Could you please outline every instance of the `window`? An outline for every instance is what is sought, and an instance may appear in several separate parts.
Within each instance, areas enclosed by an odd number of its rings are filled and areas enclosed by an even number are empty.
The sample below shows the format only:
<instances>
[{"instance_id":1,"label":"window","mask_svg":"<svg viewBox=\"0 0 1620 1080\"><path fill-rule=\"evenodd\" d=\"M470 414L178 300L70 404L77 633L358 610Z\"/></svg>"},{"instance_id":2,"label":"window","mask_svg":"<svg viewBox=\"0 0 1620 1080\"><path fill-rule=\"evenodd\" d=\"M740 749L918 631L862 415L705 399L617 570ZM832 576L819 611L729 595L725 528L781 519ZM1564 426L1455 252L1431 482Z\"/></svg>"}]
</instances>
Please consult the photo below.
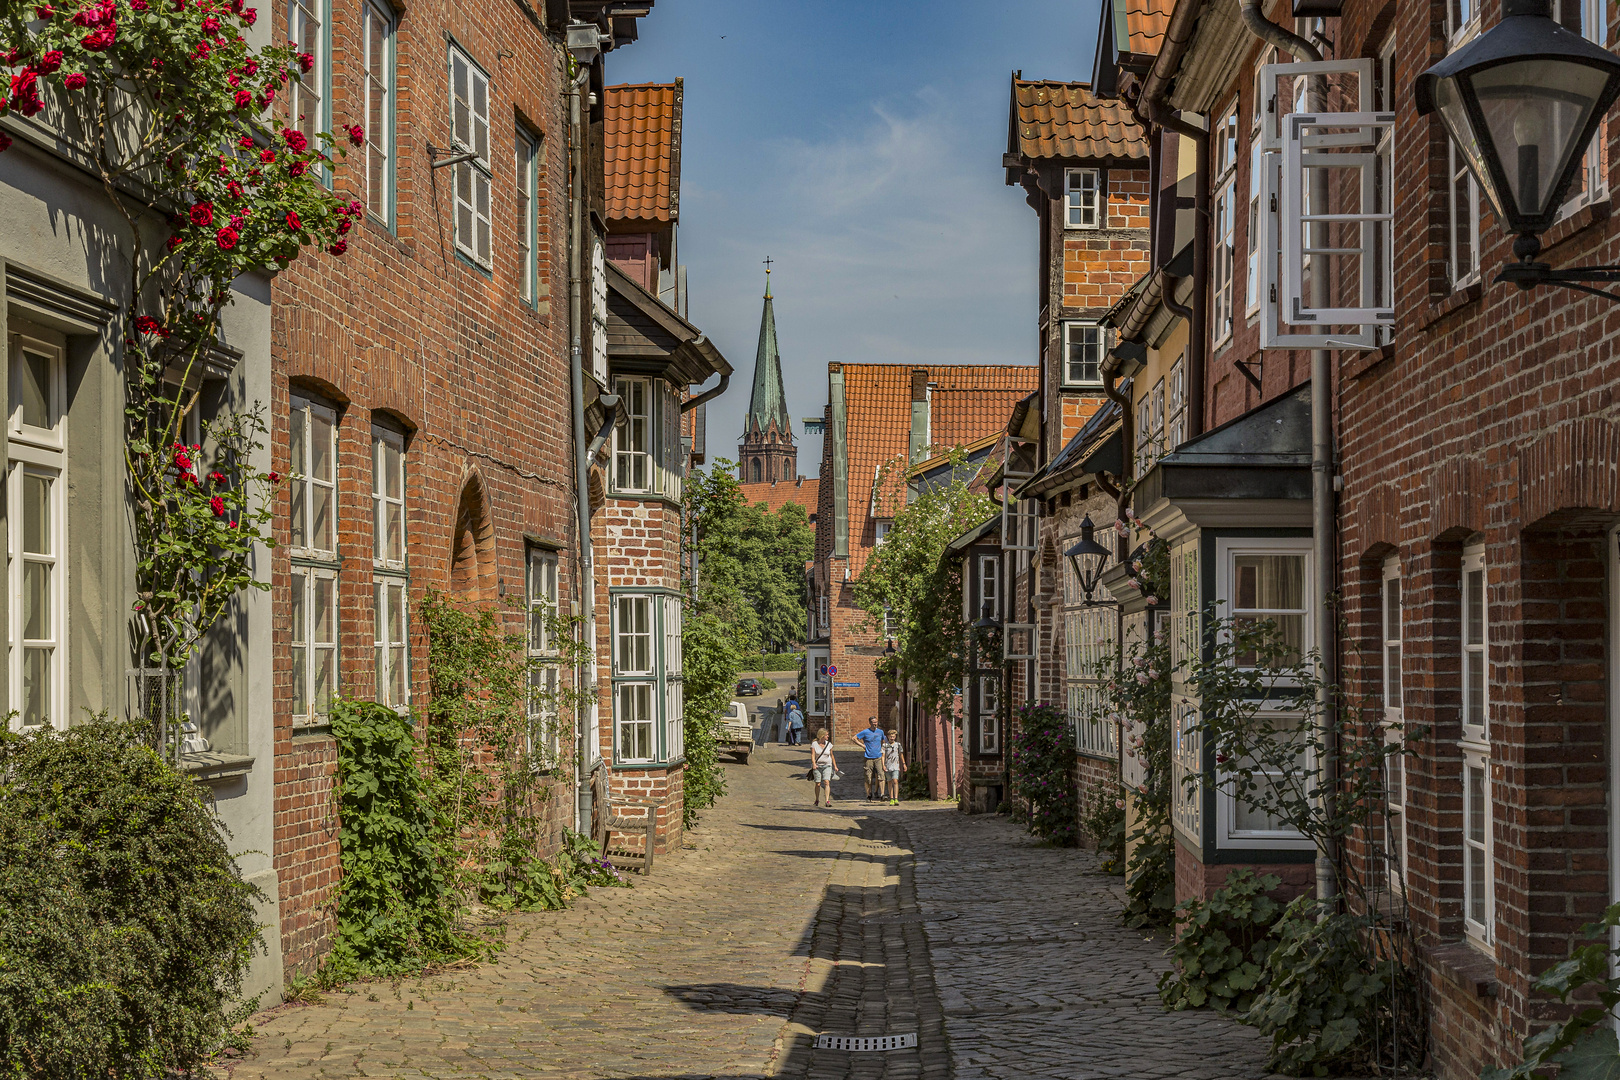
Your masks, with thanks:
<instances>
[{"instance_id":1,"label":"window","mask_svg":"<svg viewBox=\"0 0 1620 1080\"><path fill-rule=\"evenodd\" d=\"M824 716L828 714L830 687L826 672L829 656L827 650L810 650L807 655L807 662L809 669L809 693L807 715Z\"/></svg>"},{"instance_id":2,"label":"window","mask_svg":"<svg viewBox=\"0 0 1620 1080\"><path fill-rule=\"evenodd\" d=\"M310 400L293 397L289 421L289 479L290 489L289 544L291 557L291 658L294 725L325 724L338 683L337 654L338 631L335 468L336 448L335 412Z\"/></svg>"},{"instance_id":3,"label":"window","mask_svg":"<svg viewBox=\"0 0 1620 1080\"><path fill-rule=\"evenodd\" d=\"M1211 135L1214 180L1213 223L1214 254L1212 265L1213 327L1216 343L1230 339L1233 330L1233 276L1235 260L1235 179L1238 137L1237 109L1235 102L1217 124Z\"/></svg>"},{"instance_id":4,"label":"window","mask_svg":"<svg viewBox=\"0 0 1620 1080\"><path fill-rule=\"evenodd\" d=\"M25 730L66 726L66 648L67 610L64 554L66 547L65 358L62 346L56 342L13 335L10 362L11 407L7 477L8 571L10 598L9 655L10 709L16 713L12 725Z\"/></svg>"},{"instance_id":5,"label":"window","mask_svg":"<svg viewBox=\"0 0 1620 1080\"><path fill-rule=\"evenodd\" d=\"M365 169L366 201L369 211L386 223L393 224L394 166L392 155L394 124L394 106L393 101L395 22L392 11L373 0L367 0L363 9L364 88L366 109L365 130Z\"/></svg>"},{"instance_id":6,"label":"window","mask_svg":"<svg viewBox=\"0 0 1620 1080\"><path fill-rule=\"evenodd\" d=\"M1372 254L1377 272L1373 277L1371 303L1379 307L1393 307L1393 232L1391 228L1377 227L1372 232ZM1376 207L1393 209L1393 127L1381 129L1375 147L1374 202ZM1374 98L1380 111L1393 112L1397 109L1394 97L1394 38L1391 32L1379 48L1374 68ZM1390 340L1393 329L1382 330L1382 340Z\"/></svg>"},{"instance_id":7,"label":"window","mask_svg":"<svg viewBox=\"0 0 1620 1080\"><path fill-rule=\"evenodd\" d=\"M979 557L980 604L977 617L1000 618L999 588L1000 558L992 555Z\"/></svg>"},{"instance_id":8,"label":"window","mask_svg":"<svg viewBox=\"0 0 1620 1080\"><path fill-rule=\"evenodd\" d=\"M1475 34L1479 26L1479 12L1480 6L1478 0L1446 0L1446 30L1449 44L1453 50Z\"/></svg>"},{"instance_id":9,"label":"window","mask_svg":"<svg viewBox=\"0 0 1620 1080\"><path fill-rule=\"evenodd\" d=\"M762 482L763 478L763 471L761 459L754 458L751 463L752 467L751 472L751 482L756 483Z\"/></svg>"},{"instance_id":10,"label":"window","mask_svg":"<svg viewBox=\"0 0 1620 1080\"><path fill-rule=\"evenodd\" d=\"M453 166L453 203L455 210L455 242L458 250L484 268L491 266L491 171L489 161L489 77L461 51L452 46L450 53L452 107L452 147L456 152L473 152L474 159Z\"/></svg>"},{"instance_id":11,"label":"window","mask_svg":"<svg viewBox=\"0 0 1620 1080\"><path fill-rule=\"evenodd\" d=\"M1105 343L1105 331L1103 327L1093 324L1070 322L1064 324L1064 348L1063 383L1067 386L1100 386L1102 382L1101 367Z\"/></svg>"},{"instance_id":12,"label":"window","mask_svg":"<svg viewBox=\"0 0 1620 1080\"><path fill-rule=\"evenodd\" d=\"M1135 432L1137 467L1136 471L1138 476L1144 473L1152 466L1154 459L1151 448L1153 442L1151 403L1151 394L1144 393L1137 403L1136 428Z\"/></svg>"},{"instance_id":13,"label":"window","mask_svg":"<svg viewBox=\"0 0 1620 1080\"><path fill-rule=\"evenodd\" d=\"M999 754L999 678L994 674L981 673L978 677L979 754Z\"/></svg>"},{"instance_id":14,"label":"window","mask_svg":"<svg viewBox=\"0 0 1620 1080\"><path fill-rule=\"evenodd\" d=\"M1600 200L1607 195L1606 168L1607 123L1600 123L1575 175L1559 211L1559 219L1566 217L1589 203ZM1579 34L1601 47L1607 47L1607 0L1552 0L1552 17L1567 29Z\"/></svg>"},{"instance_id":15,"label":"window","mask_svg":"<svg viewBox=\"0 0 1620 1080\"><path fill-rule=\"evenodd\" d=\"M319 132L330 130L327 90L330 77L330 59L327 47L327 0L290 0L288 8L288 35L290 43L301 53L308 53L314 59L310 70L296 75L291 82L289 96L289 110L295 127L302 132L313 147Z\"/></svg>"},{"instance_id":16,"label":"window","mask_svg":"<svg viewBox=\"0 0 1620 1080\"><path fill-rule=\"evenodd\" d=\"M1172 752L1172 821L1196 845L1202 846L1203 769L1202 736L1198 727L1199 717L1197 706L1188 701L1178 699L1172 703L1176 722Z\"/></svg>"},{"instance_id":17,"label":"window","mask_svg":"<svg viewBox=\"0 0 1620 1080\"><path fill-rule=\"evenodd\" d=\"M893 521L886 519L878 519L874 521L875 546L884 544L893 526Z\"/></svg>"},{"instance_id":18,"label":"window","mask_svg":"<svg viewBox=\"0 0 1620 1080\"><path fill-rule=\"evenodd\" d=\"M1459 747L1462 758L1464 874L1464 925L1466 938L1489 950L1494 943L1494 826L1490 737L1488 660L1489 620L1486 572L1483 544L1465 546L1462 559L1460 620L1462 719Z\"/></svg>"},{"instance_id":19,"label":"window","mask_svg":"<svg viewBox=\"0 0 1620 1080\"><path fill-rule=\"evenodd\" d=\"M817 596L817 620L819 629L825 634L830 628L829 609L829 598L825 593Z\"/></svg>"},{"instance_id":20,"label":"window","mask_svg":"<svg viewBox=\"0 0 1620 1080\"><path fill-rule=\"evenodd\" d=\"M405 471L402 435L386 428L372 429L372 493L374 542L373 565L373 585L375 609L374 649L377 701L396 707L408 705L410 698L409 657L409 581L406 569L405 520Z\"/></svg>"},{"instance_id":21,"label":"window","mask_svg":"<svg viewBox=\"0 0 1620 1080\"><path fill-rule=\"evenodd\" d=\"M559 600L557 571L558 561L555 552L530 547L526 560L525 605L527 626L526 643L529 683L527 708L530 732L527 749L542 767L554 767L561 759L558 704L559 666L556 647L548 620L557 613Z\"/></svg>"},{"instance_id":22,"label":"window","mask_svg":"<svg viewBox=\"0 0 1620 1080\"><path fill-rule=\"evenodd\" d=\"M1168 452L1176 450L1186 439L1186 413L1185 370L1182 357L1178 357L1171 369L1169 380L1168 416L1166 421L1165 450Z\"/></svg>"},{"instance_id":23,"label":"window","mask_svg":"<svg viewBox=\"0 0 1620 1080\"><path fill-rule=\"evenodd\" d=\"M613 487L618 492L634 494L662 494L679 500L683 490L686 456L680 433L680 402L669 383L659 379L623 379L616 380L616 389L625 421L615 427ZM751 466L753 482L761 480L760 459L753 459Z\"/></svg>"},{"instance_id":24,"label":"window","mask_svg":"<svg viewBox=\"0 0 1620 1080\"><path fill-rule=\"evenodd\" d=\"M533 306L538 296L537 225L539 153L539 139L519 127L515 135L515 177L519 201L518 228L518 273L519 295L524 302Z\"/></svg>"},{"instance_id":25,"label":"window","mask_svg":"<svg viewBox=\"0 0 1620 1080\"><path fill-rule=\"evenodd\" d=\"M1381 616L1383 647L1383 697L1386 722L1400 724L1402 712L1402 667L1401 618L1402 607L1399 559L1391 556L1383 565Z\"/></svg>"},{"instance_id":26,"label":"window","mask_svg":"<svg viewBox=\"0 0 1620 1080\"><path fill-rule=\"evenodd\" d=\"M1247 266L1245 296L1247 314L1253 314L1260 306L1261 266L1262 203L1264 186L1264 171L1267 165L1263 149L1262 130L1269 104L1269 96L1262 74L1264 66L1277 63L1277 50L1273 46L1263 52L1256 64L1251 95L1250 148L1249 159L1247 229L1246 236Z\"/></svg>"},{"instance_id":27,"label":"window","mask_svg":"<svg viewBox=\"0 0 1620 1080\"><path fill-rule=\"evenodd\" d=\"M683 700L681 636L682 626L682 602L680 596L661 593L617 593L613 603L613 666L616 733L614 743L619 764L676 761L684 752Z\"/></svg>"},{"instance_id":28,"label":"window","mask_svg":"<svg viewBox=\"0 0 1620 1080\"><path fill-rule=\"evenodd\" d=\"M1066 228L1097 229L1101 224L1101 206L1099 172L1094 169L1068 169L1066 174L1065 221Z\"/></svg>"},{"instance_id":29,"label":"window","mask_svg":"<svg viewBox=\"0 0 1620 1080\"><path fill-rule=\"evenodd\" d=\"M1295 662L1306 652L1307 640L1305 589L1307 555L1293 552L1231 551L1230 575L1231 586L1230 605L1234 623L1239 629L1269 621ZM1261 661L1253 652L1236 658L1240 666L1253 666Z\"/></svg>"},{"instance_id":30,"label":"window","mask_svg":"<svg viewBox=\"0 0 1620 1080\"><path fill-rule=\"evenodd\" d=\"M1399 558L1391 557L1383 564L1380 614L1383 668L1383 699L1387 741L1398 743L1403 739L1402 708L1402 602ZM1388 861L1389 879L1394 890L1401 891L1405 879L1407 850L1404 808L1405 784L1405 757L1399 753L1390 753L1385 758L1385 781L1387 808L1385 820L1385 857Z\"/></svg>"},{"instance_id":31,"label":"window","mask_svg":"<svg viewBox=\"0 0 1620 1080\"><path fill-rule=\"evenodd\" d=\"M885 605L882 626L882 637L888 642L897 636L897 624L894 617L892 607Z\"/></svg>"},{"instance_id":32,"label":"window","mask_svg":"<svg viewBox=\"0 0 1620 1080\"><path fill-rule=\"evenodd\" d=\"M1480 196L1476 181L1456 145L1448 144L1448 275L1454 290L1478 280L1480 264L1479 245L1479 220Z\"/></svg>"},{"instance_id":33,"label":"window","mask_svg":"<svg viewBox=\"0 0 1620 1080\"><path fill-rule=\"evenodd\" d=\"M1152 451L1155 458L1161 457L1165 452L1164 438L1166 417L1166 393L1165 380L1161 379L1155 384L1152 394L1152 415L1153 433Z\"/></svg>"},{"instance_id":34,"label":"window","mask_svg":"<svg viewBox=\"0 0 1620 1080\"><path fill-rule=\"evenodd\" d=\"M1117 730L1114 721L1108 716L1103 687L1114 652L1114 630L1117 613L1113 606L1096 605L1070 610L1065 615L1065 674L1067 711L1077 750L1083 754L1111 758L1118 753Z\"/></svg>"}]
</instances>

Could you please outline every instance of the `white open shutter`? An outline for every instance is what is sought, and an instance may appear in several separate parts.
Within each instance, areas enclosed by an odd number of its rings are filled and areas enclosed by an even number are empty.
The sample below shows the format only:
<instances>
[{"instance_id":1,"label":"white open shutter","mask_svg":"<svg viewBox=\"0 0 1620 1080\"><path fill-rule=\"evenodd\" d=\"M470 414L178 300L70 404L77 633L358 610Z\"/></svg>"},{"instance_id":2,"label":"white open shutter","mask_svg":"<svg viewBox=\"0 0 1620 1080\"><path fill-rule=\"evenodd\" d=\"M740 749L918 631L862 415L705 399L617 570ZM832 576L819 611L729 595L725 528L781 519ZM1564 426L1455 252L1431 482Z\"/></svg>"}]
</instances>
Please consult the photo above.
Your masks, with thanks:
<instances>
[{"instance_id":1,"label":"white open shutter","mask_svg":"<svg viewBox=\"0 0 1620 1080\"><path fill-rule=\"evenodd\" d=\"M1271 64L1262 66L1260 86L1266 100L1262 114L1262 148L1266 151L1281 151L1284 139L1283 120L1289 113L1306 112L1319 114L1339 110L1367 113L1375 111L1374 89L1374 58ZM1312 93L1321 100L1312 101Z\"/></svg>"}]
</instances>

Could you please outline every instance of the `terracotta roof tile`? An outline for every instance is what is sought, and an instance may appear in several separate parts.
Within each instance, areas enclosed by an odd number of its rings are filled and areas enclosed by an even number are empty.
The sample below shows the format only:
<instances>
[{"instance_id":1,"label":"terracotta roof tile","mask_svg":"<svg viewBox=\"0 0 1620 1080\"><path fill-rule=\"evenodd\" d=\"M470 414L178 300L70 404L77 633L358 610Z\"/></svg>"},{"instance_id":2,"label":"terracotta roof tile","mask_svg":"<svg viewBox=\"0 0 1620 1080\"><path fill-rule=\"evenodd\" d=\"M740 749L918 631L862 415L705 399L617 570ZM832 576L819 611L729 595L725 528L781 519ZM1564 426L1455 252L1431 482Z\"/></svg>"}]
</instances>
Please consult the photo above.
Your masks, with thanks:
<instances>
[{"instance_id":1,"label":"terracotta roof tile","mask_svg":"<svg viewBox=\"0 0 1620 1080\"><path fill-rule=\"evenodd\" d=\"M803 507L808 518L814 521L817 514L817 502L819 494L819 478L802 479L740 484L740 489L745 499L751 504L764 504L769 512L774 512L791 502Z\"/></svg>"},{"instance_id":2,"label":"terracotta roof tile","mask_svg":"<svg viewBox=\"0 0 1620 1080\"><path fill-rule=\"evenodd\" d=\"M851 572L859 575L872 548L871 493L880 468L893 461L903 464L909 447L912 365L844 363L849 496L848 501ZM940 365L926 368L931 388L930 444L941 449L967 445L1004 429L1014 404L1037 388L1037 367L1024 365Z\"/></svg>"},{"instance_id":3,"label":"terracotta roof tile","mask_svg":"<svg viewBox=\"0 0 1620 1080\"><path fill-rule=\"evenodd\" d=\"M1149 145L1138 122L1122 102L1093 98L1088 84L1013 79L1016 115L1018 152L1028 159L1146 160Z\"/></svg>"},{"instance_id":4,"label":"terracotta roof tile","mask_svg":"<svg viewBox=\"0 0 1620 1080\"><path fill-rule=\"evenodd\" d=\"M606 215L609 222L626 221L666 224L678 219L683 85L680 79L671 84L627 84L604 88L604 118Z\"/></svg>"},{"instance_id":5,"label":"terracotta roof tile","mask_svg":"<svg viewBox=\"0 0 1620 1080\"><path fill-rule=\"evenodd\" d=\"M1126 0L1126 20L1129 39L1129 52L1136 57L1151 57L1157 55L1170 20L1174 5L1172 0Z\"/></svg>"}]
</instances>

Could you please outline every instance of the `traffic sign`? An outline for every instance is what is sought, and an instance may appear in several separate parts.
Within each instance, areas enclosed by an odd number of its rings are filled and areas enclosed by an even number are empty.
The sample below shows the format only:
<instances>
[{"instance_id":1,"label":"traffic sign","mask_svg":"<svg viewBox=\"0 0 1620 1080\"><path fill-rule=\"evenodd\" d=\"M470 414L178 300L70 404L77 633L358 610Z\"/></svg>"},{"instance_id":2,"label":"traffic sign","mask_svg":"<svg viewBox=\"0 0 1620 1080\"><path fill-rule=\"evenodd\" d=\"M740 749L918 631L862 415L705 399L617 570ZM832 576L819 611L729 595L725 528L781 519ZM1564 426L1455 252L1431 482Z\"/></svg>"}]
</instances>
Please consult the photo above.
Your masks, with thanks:
<instances>
[{"instance_id":1,"label":"traffic sign","mask_svg":"<svg viewBox=\"0 0 1620 1080\"><path fill-rule=\"evenodd\" d=\"M827 669L827 674L830 676L834 676L837 674L837 670L836 666L829 666Z\"/></svg>"}]
</instances>

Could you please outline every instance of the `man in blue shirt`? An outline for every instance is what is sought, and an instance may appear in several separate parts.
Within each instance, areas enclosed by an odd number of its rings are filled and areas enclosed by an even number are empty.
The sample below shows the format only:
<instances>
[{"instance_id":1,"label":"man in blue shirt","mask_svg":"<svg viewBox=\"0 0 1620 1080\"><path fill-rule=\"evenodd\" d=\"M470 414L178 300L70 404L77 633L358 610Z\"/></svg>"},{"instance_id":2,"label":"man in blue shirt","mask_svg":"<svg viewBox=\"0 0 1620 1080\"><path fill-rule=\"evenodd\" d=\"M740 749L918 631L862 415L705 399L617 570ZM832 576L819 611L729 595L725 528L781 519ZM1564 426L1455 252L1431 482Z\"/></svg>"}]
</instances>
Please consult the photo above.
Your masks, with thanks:
<instances>
[{"instance_id":1,"label":"man in blue shirt","mask_svg":"<svg viewBox=\"0 0 1620 1080\"><path fill-rule=\"evenodd\" d=\"M884 734L878 724L878 718L873 716L869 718L869 727L856 733L855 737L864 747L864 756L866 796L868 801L880 798L882 792L881 757Z\"/></svg>"}]
</instances>

